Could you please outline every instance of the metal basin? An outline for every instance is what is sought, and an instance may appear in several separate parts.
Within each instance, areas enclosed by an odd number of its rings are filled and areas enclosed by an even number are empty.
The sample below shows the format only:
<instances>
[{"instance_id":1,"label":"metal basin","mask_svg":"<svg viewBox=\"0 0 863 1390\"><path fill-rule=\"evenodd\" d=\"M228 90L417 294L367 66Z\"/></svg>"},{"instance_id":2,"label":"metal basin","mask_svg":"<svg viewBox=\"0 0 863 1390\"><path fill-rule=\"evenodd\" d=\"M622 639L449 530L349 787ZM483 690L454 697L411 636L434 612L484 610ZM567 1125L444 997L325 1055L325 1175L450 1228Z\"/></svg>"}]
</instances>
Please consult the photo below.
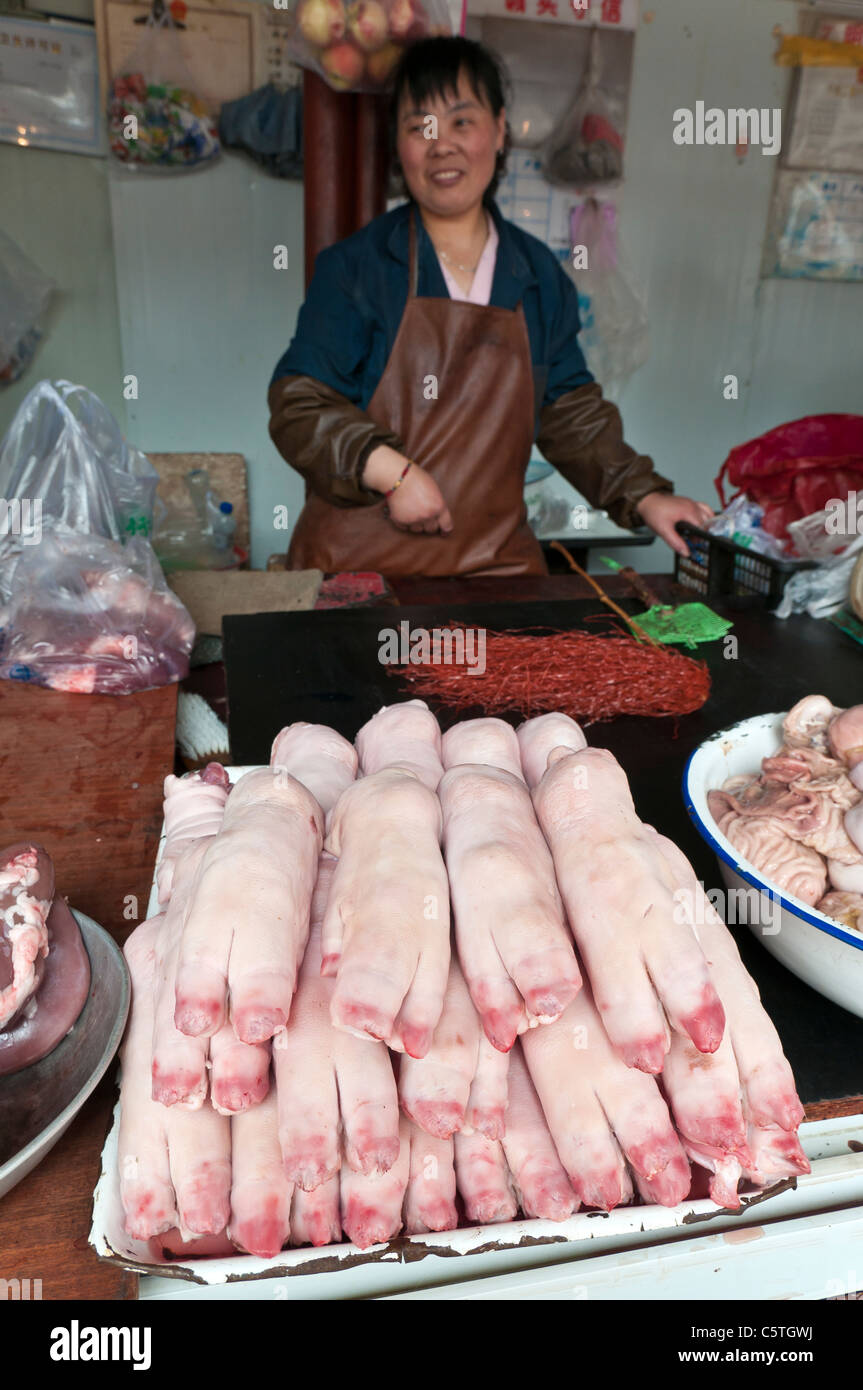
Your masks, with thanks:
<instances>
[{"instance_id":1,"label":"metal basin","mask_svg":"<svg viewBox=\"0 0 863 1390\"><path fill-rule=\"evenodd\" d=\"M48 1056L19 1072L0 1079L0 1198L37 1166L69 1126L106 1071L116 1053L124 1031L130 1000L130 980L122 952L110 936L87 916L73 909L91 964L91 982L87 1000L73 1028Z\"/></svg>"}]
</instances>

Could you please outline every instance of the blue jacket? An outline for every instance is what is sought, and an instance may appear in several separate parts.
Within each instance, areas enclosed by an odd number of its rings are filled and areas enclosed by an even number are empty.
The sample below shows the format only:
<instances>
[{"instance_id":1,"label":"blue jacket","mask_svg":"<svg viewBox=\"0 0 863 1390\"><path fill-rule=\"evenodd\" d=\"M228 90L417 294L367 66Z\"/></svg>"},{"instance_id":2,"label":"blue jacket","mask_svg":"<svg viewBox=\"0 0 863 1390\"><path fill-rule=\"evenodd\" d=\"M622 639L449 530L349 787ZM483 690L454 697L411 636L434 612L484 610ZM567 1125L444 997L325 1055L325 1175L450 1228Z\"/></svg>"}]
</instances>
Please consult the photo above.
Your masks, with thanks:
<instances>
[{"instance_id":1,"label":"blue jacket","mask_svg":"<svg viewBox=\"0 0 863 1390\"><path fill-rule=\"evenodd\" d=\"M314 274L299 314L295 336L274 370L272 381L288 375L311 376L336 390L364 411L382 376L408 299L409 207L407 203L375 219L350 237L322 251L316 259ZM490 208L499 237L490 304L511 309L522 303L526 320L534 378L536 429L540 410L569 391L593 381L578 343L580 325L577 290L550 250L540 241L504 219L495 203ZM432 242L418 216L418 296L448 298L448 291Z\"/></svg>"}]
</instances>

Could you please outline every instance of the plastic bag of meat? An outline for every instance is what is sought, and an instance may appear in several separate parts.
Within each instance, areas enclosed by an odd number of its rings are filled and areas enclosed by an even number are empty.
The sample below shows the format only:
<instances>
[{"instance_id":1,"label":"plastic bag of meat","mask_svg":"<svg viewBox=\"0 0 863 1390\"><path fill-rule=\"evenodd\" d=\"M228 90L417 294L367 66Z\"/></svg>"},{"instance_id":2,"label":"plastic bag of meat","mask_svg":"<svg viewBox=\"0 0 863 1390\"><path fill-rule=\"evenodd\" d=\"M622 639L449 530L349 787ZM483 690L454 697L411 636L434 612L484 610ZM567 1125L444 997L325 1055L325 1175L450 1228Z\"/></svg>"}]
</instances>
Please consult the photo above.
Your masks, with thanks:
<instances>
[{"instance_id":1,"label":"plastic bag of meat","mask_svg":"<svg viewBox=\"0 0 863 1390\"><path fill-rule=\"evenodd\" d=\"M550 184L566 186L583 186L612 183L621 179L623 172L623 127L625 112L625 95L603 80L599 29L593 28L585 80L576 97L549 137L543 153L543 173Z\"/></svg>"},{"instance_id":2,"label":"plastic bag of meat","mask_svg":"<svg viewBox=\"0 0 863 1390\"><path fill-rule=\"evenodd\" d=\"M80 536L57 530L45 533L37 546L23 548L16 562L14 589L10 600L0 607L0 676L69 692L123 694L181 681L188 673L189 657L195 634L193 621L179 599L169 589L149 543L139 536L124 545L98 536Z\"/></svg>"},{"instance_id":3,"label":"plastic bag of meat","mask_svg":"<svg viewBox=\"0 0 863 1390\"><path fill-rule=\"evenodd\" d=\"M95 394L71 382L42 380L24 397L0 446L0 496L7 504L0 518L1 593L7 598L11 590L6 557L37 542L42 529L59 523L74 532L104 536L114 540L151 533L158 474L145 455L127 443L116 420Z\"/></svg>"},{"instance_id":4,"label":"plastic bag of meat","mask_svg":"<svg viewBox=\"0 0 863 1390\"><path fill-rule=\"evenodd\" d=\"M25 840L0 851L0 1078L37 1062L53 1050L73 1026L86 1001L90 985L90 963L77 923L63 897L55 893L54 867L44 847Z\"/></svg>"}]
</instances>

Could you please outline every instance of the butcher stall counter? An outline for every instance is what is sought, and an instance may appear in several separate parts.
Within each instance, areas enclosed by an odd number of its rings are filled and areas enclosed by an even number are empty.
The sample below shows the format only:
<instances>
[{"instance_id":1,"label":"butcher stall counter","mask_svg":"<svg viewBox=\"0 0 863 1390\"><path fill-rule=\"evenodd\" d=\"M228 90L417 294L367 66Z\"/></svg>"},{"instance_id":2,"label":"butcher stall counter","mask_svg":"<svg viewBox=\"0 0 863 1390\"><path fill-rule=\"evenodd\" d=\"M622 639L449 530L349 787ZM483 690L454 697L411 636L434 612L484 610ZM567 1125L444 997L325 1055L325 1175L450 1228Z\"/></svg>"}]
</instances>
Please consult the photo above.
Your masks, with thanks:
<instances>
[{"instance_id":1,"label":"butcher stall counter","mask_svg":"<svg viewBox=\"0 0 863 1390\"><path fill-rule=\"evenodd\" d=\"M115 1067L43 1164L0 1202L0 1277L42 1279L43 1298L431 1298L510 1298L723 1299L822 1298L863 1288L863 1022L826 1001L779 966L746 930L737 938L795 1070L808 1119L803 1133L815 1176L739 1216L715 1215L706 1225L614 1233L605 1214L595 1213L596 1237L587 1242L495 1250L492 1229L482 1251L454 1259L454 1252L412 1259L405 1243L396 1242L379 1257L293 1278L201 1287L179 1279L133 1275L97 1259L87 1245L92 1196L114 1096ZM135 923L126 915L128 894L145 907L160 830L162 779L174 766L175 689L117 698L69 695L0 683L3 789L0 822L7 843L27 832L41 838L55 859L59 890L122 941ZM815 689L844 704L859 698L862 651L827 623L797 617L784 626L764 612L730 612L740 644L741 660L724 663L717 643L707 650L714 690L704 711L677 721L625 719L593 727L590 740L611 747L630 776L639 812L679 842L708 888L719 883L716 863L687 820L679 783L686 757L706 735L748 714L784 708ZM225 624L232 729L246 750L232 749L235 762L265 761L270 733L253 711L269 671L291 667L291 645L276 645L286 619L302 617L320 642L333 639L338 623L393 625L391 607L375 615L368 609L336 614L266 615ZM493 628L492 604L505 626L508 603L533 602L540 623L559 601L586 599L590 590L576 575L525 580L404 581L394 586L407 619L435 610L442 625L455 605L468 604ZM376 689L368 688L370 672L357 667L354 681L366 700L391 703L401 692L379 668ZM257 658L238 682L233 659L251 635ZM279 724L304 716L289 701L280 708ZM626 585L617 577L602 580L609 593L623 595ZM672 581L655 575L648 581L663 595ZM338 724L333 705L316 717Z\"/></svg>"}]
</instances>

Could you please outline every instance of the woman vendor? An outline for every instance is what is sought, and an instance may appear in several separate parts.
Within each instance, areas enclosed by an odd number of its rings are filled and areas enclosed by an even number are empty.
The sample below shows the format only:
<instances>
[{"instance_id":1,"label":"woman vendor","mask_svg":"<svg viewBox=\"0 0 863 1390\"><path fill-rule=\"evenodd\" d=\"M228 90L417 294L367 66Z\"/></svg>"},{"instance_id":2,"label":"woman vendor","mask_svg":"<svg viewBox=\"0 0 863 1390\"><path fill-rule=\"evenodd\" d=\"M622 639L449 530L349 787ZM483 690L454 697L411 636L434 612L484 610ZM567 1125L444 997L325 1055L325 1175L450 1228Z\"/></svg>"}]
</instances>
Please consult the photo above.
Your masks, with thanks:
<instances>
[{"instance_id":1,"label":"woman vendor","mask_svg":"<svg viewBox=\"0 0 863 1390\"><path fill-rule=\"evenodd\" d=\"M533 444L592 503L625 528L645 523L678 552L688 553L675 522L703 525L713 512L706 504L673 495L673 485L623 441L621 416L590 375L579 345L578 291L545 244L503 219L493 197L509 146L502 66L482 45L463 38L434 37L408 47L393 79L390 134L409 201L320 253L293 340L276 367L269 390L270 433L282 455L306 480L306 500L289 545L290 568L377 570L387 576L534 575L547 572L540 545L527 523L523 487Z\"/></svg>"}]
</instances>

